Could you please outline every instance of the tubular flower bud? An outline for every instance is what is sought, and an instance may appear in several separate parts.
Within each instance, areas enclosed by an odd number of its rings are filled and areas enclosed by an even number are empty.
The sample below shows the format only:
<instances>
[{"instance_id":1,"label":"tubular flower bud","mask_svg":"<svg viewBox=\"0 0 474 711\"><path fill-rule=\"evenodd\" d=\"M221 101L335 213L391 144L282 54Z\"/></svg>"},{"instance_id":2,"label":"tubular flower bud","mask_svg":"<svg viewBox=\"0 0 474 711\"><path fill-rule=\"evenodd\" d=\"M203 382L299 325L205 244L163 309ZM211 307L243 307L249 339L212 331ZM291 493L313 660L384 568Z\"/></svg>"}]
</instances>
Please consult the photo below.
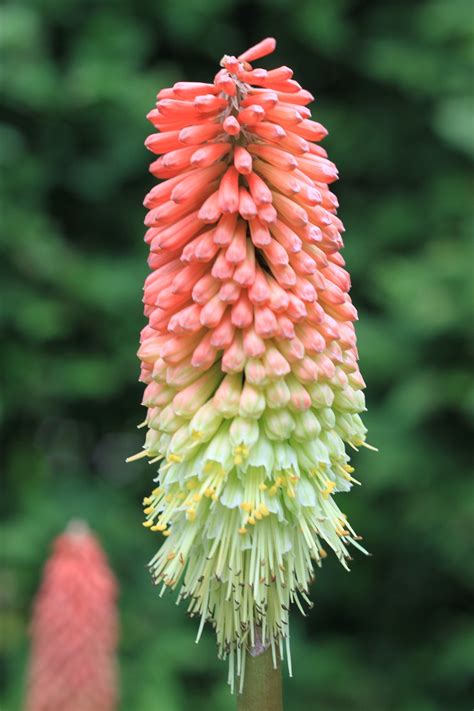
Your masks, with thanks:
<instances>
[{"instance_id":1,"label":"tubular flower bud","mask_svg":"<svg viewBox=\"0 0 474 711\"><path fill-rule=\"evenodd\" d=\"M42 583L35 603L31 628L32 645L25 710L32 711L114 711L118 706L117 691L116 650L117 642L116 582L98 542L83 522L71 522L65 533L56 539L53 552L46 565Z\"/></svg>"},{"instance_id":2,"label":"tubular flower bud","mask_svg":"<svg viewBox=\"0 0 474 711\"><path fill-rule=\"evenodd\" d=\"M179 588L179 600L187 600L189 613L200 618L198 640L206 620L215 628L219 655L230 659L229 682L237 675L243 684L245 650L254 647L256 638L279 654L289 650L289 610L292 603L310 603L308 590L315 571L330 548L346 569L352 546L364 551L333 495L350 489L355 480L346 445L355 450L365 445L366 431L358 414L365 409L353 324L358 317L349 297L350 282L341 255L343 225L336 213L337 200L329 188L339 173L318 144L328 131L312 119L307 104L314 98L300 87L287 66L272 70L253 69L249 62L273 52L276 43L270 37L238 57L224 56L213 84L181 82L161 93L149 119L159 131L146 139L147 148L161 155L151 166L152 175L164 179L147 197L151 273L146 282L144 300L148 326L143 330L140 349L148 431L142 455L160 463L156 487L146 501L144 526L166 537L149 566L160 590Z\"/></svg>"}]
</instances>

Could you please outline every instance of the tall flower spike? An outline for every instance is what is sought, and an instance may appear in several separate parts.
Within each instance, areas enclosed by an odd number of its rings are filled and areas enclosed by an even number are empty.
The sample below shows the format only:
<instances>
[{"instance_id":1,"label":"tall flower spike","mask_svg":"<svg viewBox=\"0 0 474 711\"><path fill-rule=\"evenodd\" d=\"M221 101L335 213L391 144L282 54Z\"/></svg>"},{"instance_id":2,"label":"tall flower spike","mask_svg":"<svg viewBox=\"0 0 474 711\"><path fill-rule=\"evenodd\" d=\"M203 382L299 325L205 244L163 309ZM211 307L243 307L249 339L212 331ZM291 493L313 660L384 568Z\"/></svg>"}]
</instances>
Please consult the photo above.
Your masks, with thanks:
<instances>
[{"instance_id":1,"label":"tall flower spike","mask_svg":"<svg viewBox=\"0 0 474 711\"><path fill-rule=\"evenodd\" d=\"M145 143L159 157L151 164L151 174L163 180L146 197L150 273L144 288L145 314L149 320L141 335L140 355L148 431L142 455L161 463L156 487L144 501L147 528L166 537L149 566L160 591L180 585L179 599L188 599L190 615L200 617L198 640L206 620L214 626L220 656L229 657L229 682L244 675L245 651L258 643L272 647L274 657L289 648L289 604L310 603L308 595L314 565L320 566L330 547L346 569L351 545L363 551L348 521L335 502L332 494L349 490L356 481L344 443L356 450L365 445L366 431L358 414L365 409L353 322L358 316L349 296L350 279L341 254L343 224L336 215L338 201L329 188L339 173L318 143L328 132L309 116L312 96L293 80L291 68L253 69L249 63L274 51L276 41L269 37L237 58L225 55L213 83L181 82L161 91L148 118L157 130Z\"/></svg>"},{"instance_id":2,"label":"tall flower spike","mask_svg":"<svg viewBox=\"0 0 474 711\"><path fill-rule=\"evenodd\" d=\"M65 533L56 539L52 556L47 562L41 587L35 604L31 628L32 644L26 707L27 711L114 711L117 707L117 681L115 653L117 641L116 596L116 583L99 543L82 522L72 522Z\"/></svg>"}]
</instances>

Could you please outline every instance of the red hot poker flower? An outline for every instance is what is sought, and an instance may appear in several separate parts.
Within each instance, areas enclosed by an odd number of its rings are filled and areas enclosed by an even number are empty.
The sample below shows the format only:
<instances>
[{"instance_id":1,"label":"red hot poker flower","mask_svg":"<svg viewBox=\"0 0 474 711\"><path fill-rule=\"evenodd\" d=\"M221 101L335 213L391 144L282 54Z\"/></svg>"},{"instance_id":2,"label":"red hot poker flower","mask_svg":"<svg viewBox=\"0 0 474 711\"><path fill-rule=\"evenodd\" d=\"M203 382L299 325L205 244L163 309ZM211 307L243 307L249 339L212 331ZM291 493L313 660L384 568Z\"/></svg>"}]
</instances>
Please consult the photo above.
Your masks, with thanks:
<instances>
[{"instance_id":1,"label":"red hot poker flower","mask_svg":"<svg viewBox=\"0 0 474 711\"><path fill-rule=\"evenodd\" d=\"M225 55L213 83L181 82L159 92L156 107L147 116L158 131L147 138L146 146L159 157L151 164L151 173L162 180L146 197L150 274L145 281L144 300L148 325L142 330L140 351L148 431L142 455L161 463L157 487L145 501L146 526L163 534L166 540L150 564L156 582L173 589L182 581L180 597L188 599L190 613L202 617L199 635L207 619L215 626L220 655L230 657L230 683L236 670L242 681L246 647L253 647L257 638L274 650L289 642L288 613L291 602L307 601L314 565L320 566L328 546L346 567L351 545L360 548L355 533L334 500L333 493L349 490L355 481L346 448L365 446L366 432L358 413L365 409L353 322L358 316L349 296L350 280L341 254L343 226L335 211L339 203L329 187L339 173L319 143L328 131L312 118L308 105L314 98L292 78L292 70L284 66L272 70L254 69L249 63L274 51L276 41L269 37L237 58Z\"/></svg>"},{"instance_id":2,"label":"red hot poker flower","mask_svg":"<svg viewBox=\"0 0 474 711\"><path fill-rule=\"evenodd\" d=\"M43 580L35 603L31 628L32 644L26 706L26 711L114 711L117 707L117 675L115 654L117 642L116 583L99 543L82 522L72 522L65 533L56 539L52 555L46 564Z\"/></svg>"}]
</instances>

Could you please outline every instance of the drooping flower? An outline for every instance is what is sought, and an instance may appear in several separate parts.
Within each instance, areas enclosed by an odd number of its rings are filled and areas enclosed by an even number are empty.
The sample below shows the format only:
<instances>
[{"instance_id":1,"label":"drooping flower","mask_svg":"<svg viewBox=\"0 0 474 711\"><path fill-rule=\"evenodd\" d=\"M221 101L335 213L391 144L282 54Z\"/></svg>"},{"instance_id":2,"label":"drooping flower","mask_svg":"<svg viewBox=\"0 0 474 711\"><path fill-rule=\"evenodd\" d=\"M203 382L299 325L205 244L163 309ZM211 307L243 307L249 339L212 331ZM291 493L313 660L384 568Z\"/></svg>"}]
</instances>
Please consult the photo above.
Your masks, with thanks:
<instances>
[{"instance_id":1,"label":"drooping flower","mask_svg":"<svg viewBox=\"0 0 474 711\"><path fill-rule=\"evenodd\" d=\"M117 679L115 653L117 644L116 583L99 543L82 522L72 522L64 534L56 539L52 555L46 564L43 580L35 603L31 628L32 644L26 704L26 711L114 711L117 707Z\"/></svg>"},{"instance_id":2,"label":"drooping flower","mask_svg":"<svg viewBox=\"0 0 474 711\"><path fill-rule=\"evenodd\" d=\"M269 37L238 57L224 56L213 83L181 82L159 92L156 106L147 117L158 131L147 138L146 147L159 156L149 167L153 176L163 179L145 198L150 274L145 281L144 302L148 325L142 330L140 350L148 431L142 455L160 463L156 489L145 500L145 526L166 537L149 566L157 584L174 589L180 585L179 598L189 600L189 612L201 618L198 639L207 620L215 627L220 656L230 656L229 681L244 674L245 650L260 642L280 650L289 637L288 616L291 603L309 603L308 590L314 571L331 548L346 568L351 545L361 549L353 530L332 495L347 490L356 482L345 444L356 450L365 443L366 430L358 414L365 409L353 322L358 316L349 296L350 281L341 253L343 224L336 214L338 200L328 187L339 175L319 142L328 133L306 107L314 98L292 79L292 70L285 66L270 70L254 69L249 63L273 52L276 41Z\"/></svg>"}]
</instances>

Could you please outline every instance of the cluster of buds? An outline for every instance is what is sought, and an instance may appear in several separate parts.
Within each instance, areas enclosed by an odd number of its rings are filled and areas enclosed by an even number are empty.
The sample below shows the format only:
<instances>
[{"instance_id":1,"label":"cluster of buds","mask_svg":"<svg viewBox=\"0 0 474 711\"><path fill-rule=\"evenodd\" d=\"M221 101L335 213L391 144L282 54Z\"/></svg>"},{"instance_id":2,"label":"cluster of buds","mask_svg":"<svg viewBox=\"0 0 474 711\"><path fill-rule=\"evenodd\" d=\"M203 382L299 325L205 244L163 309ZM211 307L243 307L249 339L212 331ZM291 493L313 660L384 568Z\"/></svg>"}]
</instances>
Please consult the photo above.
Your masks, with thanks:
<instances>
[{"instance_id":1,"label":"cluster of buds","mask_svg":"<svg viewBox=\"0 0 474 711\"><path fill-rule=\"evenodd\" d=\"M31 627L32 645L26 705L26 711L114 711L117 707L117 682L116 653L117 639L116 582L99 543L84 523L77 521L70 524L66 532L55 540L53 553L46 565L43 580L35 604Z\"/></svg>"},{"instance_id":2,"label":"cluster of buds","mask_svg":"<svg viewBox=\"0 0 474 711\"><path fill-rule=\"evenodd\" d=\"M156 106L147 117L158 131L147 138L146 147L159 156L150 166L151 173L162 180L145 198L150 273L144 288L146 324L139 349L148 431L143 451L129 459L145 456L160 464L156 487L145 500L145 527L166 537L150 565L154 580L164 589L180 587L179 598L189 600L189 614L201 617L198 639L207 620L215 627L220 656L230 656L229 679L243 675L245 651L259 641L281 655L289 637L288 616L291 603L307 602L314 565L320 565L329 547L346 568L350 546L361 547L352 528L332 497L335 492L348 491L355 481L345 444L356 450L365 444L366 431L358 414L365 409L353 322L358 316L349 296L350 280L341 255L343 224L336 214L337 199L328 186L337 179L338 171L318 142L328 134L324 126L312 120L308 105L314 98L292 79L292 70L285 66L271 70L253 69L249 63L274 51L275 41L269 37L238 57L224 56L213 83L181 82L159 92Z\"/></svg>"}]
</instances>

